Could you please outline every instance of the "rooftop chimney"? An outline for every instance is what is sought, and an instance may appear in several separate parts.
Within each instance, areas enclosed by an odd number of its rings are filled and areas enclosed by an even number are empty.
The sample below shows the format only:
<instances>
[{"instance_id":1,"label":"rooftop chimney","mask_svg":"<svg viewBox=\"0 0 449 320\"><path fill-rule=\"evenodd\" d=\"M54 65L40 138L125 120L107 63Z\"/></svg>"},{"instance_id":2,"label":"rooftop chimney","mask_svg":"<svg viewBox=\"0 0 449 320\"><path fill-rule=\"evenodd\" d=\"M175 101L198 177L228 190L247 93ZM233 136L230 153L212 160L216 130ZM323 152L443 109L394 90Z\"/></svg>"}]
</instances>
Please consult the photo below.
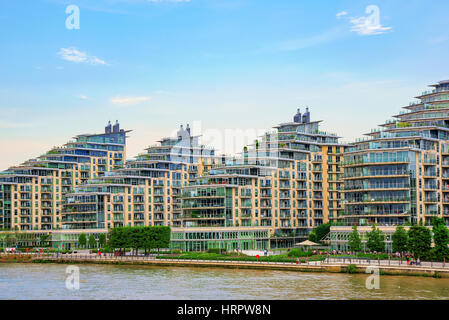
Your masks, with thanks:
<instances>
[{"instance_id":1,"label":"rooftop chimney","mask_svg":"<svg viewBox=\"0 0 449 320\"><path fill-rule=\"evenodd\" d=\"M301 115L300 110L298 107L296 115L294 117L294 122L297 123L301 123Z\"/></svg>"},{"instance_id":2,"label":"rooftop chimney","mask_svg":"<svg viewBox=\"0 0 449 320\"><path fill-rule=\"evenodd\" d=\"M108 124L105 128L105 133L111 133L112 129L112 126L110 121L108 121Z\"/></svg>"},{"instance_id":3,"label":"rooftop chimney","mask_svg":"<svg viewBox=\"0 0 449 320\"><path fill-rule=\"evenodd\" d=\"M120 126L118 122L118 120L116 120L116 122L113 127L113 133L117 133L120 132Z\"/></svg>"},{"instance_id":4,"label":"rooftop chimney","mask_svg":"<svg viewBox=\"0 0 449 320\"><path fill-rule=\"evenodd\" d=\"M307 106L305 114L306 116L306 122L309 123L310 121L310 114L309 109Z\"/></svg>"}]
</instances>

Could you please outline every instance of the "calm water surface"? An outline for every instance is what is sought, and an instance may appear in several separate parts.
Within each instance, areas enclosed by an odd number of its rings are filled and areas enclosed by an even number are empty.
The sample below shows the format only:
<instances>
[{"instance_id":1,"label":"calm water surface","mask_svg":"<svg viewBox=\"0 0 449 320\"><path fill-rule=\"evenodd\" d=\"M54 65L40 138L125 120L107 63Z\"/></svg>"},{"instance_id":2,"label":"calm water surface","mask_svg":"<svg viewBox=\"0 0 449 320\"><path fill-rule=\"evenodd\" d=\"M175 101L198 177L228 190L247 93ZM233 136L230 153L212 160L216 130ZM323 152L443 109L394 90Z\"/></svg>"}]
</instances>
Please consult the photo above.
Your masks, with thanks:
<instances>
[{"instance_id":1,"label":"calm water surface","mask_svg":"<svg viewBox=\"0 0 449 320\"><path fill-rule=\"evenodd\" d=\"M449 299L449 279L439 279L419 277L380 276L380 290L369 290L365 288L366 275L308 273L281 271L270 271L209 268L132 266L102 265L80 265L80 289L76 291L67 290L65 285L67 265L55 264L21 264L5 263L0 265L0 299L215 299L367 299Z\"/></svg>"}]
</instances>

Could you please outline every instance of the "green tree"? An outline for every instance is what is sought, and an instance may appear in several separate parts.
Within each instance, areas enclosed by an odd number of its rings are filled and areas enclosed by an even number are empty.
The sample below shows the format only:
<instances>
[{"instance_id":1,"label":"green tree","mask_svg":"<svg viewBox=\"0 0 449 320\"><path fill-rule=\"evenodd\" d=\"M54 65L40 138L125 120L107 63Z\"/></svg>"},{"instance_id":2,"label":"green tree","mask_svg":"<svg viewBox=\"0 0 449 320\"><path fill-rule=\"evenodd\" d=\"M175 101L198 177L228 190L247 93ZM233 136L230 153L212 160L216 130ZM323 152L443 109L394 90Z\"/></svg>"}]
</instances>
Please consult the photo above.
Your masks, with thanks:
<instances>
[{"instance_id":1,"label":"green tree","mask_svg":"<svg viewBox=\"0 0 449 320\"><path fill-rule=\"evenodd\" d=\"M414 225L409 229L408 234L408 239L407 246L410 252L412 252L416 257L421 258L425 258L430 254L431 250L431 246L432 238L431 231L426 227L418 225Z\"/></svg>"},{"instance_id":2,"label":"green tree","mask_svg":"<svg viewBox=\"0 0 449 320\"><path fill-rule=\"evenodd\" d=\"M351 251L357 252L362 250L362 246L361 239L357 230L357 226L354 225L352 228L353 230L349 236L348 243L348 245Z\"/></svg>"},{"instance_id":3,"label":"green tree","mask_svg":"<svg viewBox=\"0 0 449 320\"><path fill-rule=\"evenodd\" d=\"M378 252L384 252L385 250L384 234L374 225L373 225L371 231L367 233L367 241L366 245L369 250L373 252L375 251Z\"/></svg>"},{"instance_id":4,"label":"green tree","mask_svg":"<svg viewBox=\"0 0 449 320\"><path fill-rule=\"evenodd\" d=\"M89 237L89 247L91 248L95 248L97 244L95 237L92 233Z\"/></svg>"},{"instance_id":5,"label":"green tree","mask_svg":"<svg viewBox=\"0 0 449 320\"><path fill-rule=\"evenodd\" d=\"M449 242L449 231L445 224L444 219L440 218L434 218L432 222L433 227L432 229L433 233L434 245L433 253L435 257L439 260L443 260L449 256L449 250L448 246Z\"/></svg>"},{"instance_id":6,"label":"green tree","mask_svg":"<svg viewBox=\"0 0 449 320\"><path fill-rule=\"evenodd\" d=\"M331 224L330 222L328 223L319 225L314 229L313 229L309 235L309 240L313 242L318 242L322 240L330 231Z\"/></svg>"},{"instance_id":7,"label":"green tree","mask_svg":"<svg viewBox=\"0 0 449 320\"><path fill-rule=\"evenodd\" d=\"M171 231L170 227L162 226L155 226L154 229L155 234L156 238L155 241L156 247L159 251L160 248L169 248L170 246Z\"/></svg>"},{"instance_id":8,"label":"green tree","mask_svg":"<svg viewBox=\"0 0 449 320\"><path fill-rule=\"evenodd\" d=\"M87 238L86 234L82 233L81 233L78 238L78 245L81 247L86 247L87 243Z\"/></svg>"},{"instance_id":9,"label":"green tree","mask_svg":"<svg viewBox=\"0 0 449 320\"><path fill-rule=\"evenodd\" d=\"M308 241L309 240L313 242L317 242L318 240L317 241L317 236L315 232L315 230L313 230L309 233L308 237Z\"/></svg>"},{"instance_id":10,"label":"green tree","mask_svg":"<svg viewBox=\"0 0 449 320\"><path fill-rule=\"evenodd\" d=\"M109 246L116 248L131 248L135 250L142 249L148 250L154 248L169 248L171 233L170 227L160 226L149 226L147 227L122 227L114 228L109 231Z\"/></svg>"},{"instance_id":11,"label":"green tree","mask_svg":"<svg viewBox=\"0 0 449 320\"><path fill-rule=\"evenodd\" d=\"M106 235L102 233L103 234L99 234L99 245L100 247L104 247L106 244Z\"/></svg>"},{"instance_id":12,"label":"green tree","mask_svg":"<svg viewBox=\"0 0 449 320\"><path fill-rule=\"evenodd\" d=\"M109 237L108 245L113 248L119 248L120 250L128 248L127 237L126 231L124 227L118 227L110 229L108 239Z\"/></svg>"},{"instance_id":13,"label":"green tree","mask_svg":"<svg viewBox=\"0 0 449 320\"><path fill-rule=\"evenodd\" d=\"M403 226L400 225L396 227L396 231L393 233L392 238L392 251L402 253L407 251L407 246L408 236L406 231Z\"/></svg>"}]
</instances>

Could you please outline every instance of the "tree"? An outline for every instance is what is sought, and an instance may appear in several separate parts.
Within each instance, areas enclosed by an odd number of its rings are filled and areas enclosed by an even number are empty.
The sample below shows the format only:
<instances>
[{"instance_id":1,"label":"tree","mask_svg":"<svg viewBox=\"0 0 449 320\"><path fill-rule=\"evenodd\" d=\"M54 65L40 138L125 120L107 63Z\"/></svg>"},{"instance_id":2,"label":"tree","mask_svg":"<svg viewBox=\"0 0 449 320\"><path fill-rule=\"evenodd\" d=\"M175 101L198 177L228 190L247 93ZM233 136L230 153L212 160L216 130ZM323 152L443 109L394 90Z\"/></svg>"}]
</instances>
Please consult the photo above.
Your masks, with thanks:
<instances>
[{"instance_id":1,"label":"tree","mask_svg":"<svg viewBox=\"0 0 449 320\"><path fill-rule=\"evenodd\" d=\"M309 240L313 242L318 242L322 240L330 231L331 224L330 222L328 223L319 225L314 229L313 229L309 235Z\"/></svg>"},{"instance_id":2,"label":"tree","mask_svg":"<svg viewBox=\"0 0 449 320\"><path fill-rule=\"evenodd\" d=\"M408 234L408 240L407 244L408 248L416 257L421 258L428 256L430 254L432 238L431 231L426 227L418 225L414 225L409 229Z\"/></svg>"},{"instance_id":3,"label":"tree","mask_svg":"<svg viewBox=\"0 0 449 320\"><path fill-rule=\"evenodd\" d=\"M96 242L95 236L92 233L89 237L89 247L91 248L95 248L97 243Z\"/></svg>"},{"instance_id":4,"label":"tree","mask_svg":"<svg viewBox=\"0 0 449 320\"><path fill-rule=\"evenodd\" d=\"M440 218L434 218L432 223L433 227L432 229L433 233L434 243L434 247L433 252L435 257L439 260L443 260L449 256L449 250L448 246L449 242L449 231L445 224L444 219Z\"/></svg>"},{"instance_id":5,"label":"tree","mask_svg":"<svg viewBox=\"0 0 449 320\"><path fill-rule=\"evenodd\" d=\"M170 248L171 231L170 227L160 226L156 226L152 228L155 232L156 239L155 240L156 247L159 251L160 248Z\"/></svg>"},{"instance_id":6,"label":"tree","mask_svg":"<svg viewBox=\"0 0 449 320\"><path fill-rule=\"evenodd\" d=\"M315 232L315 230L313 230L309 233L308 237L308 241L309 240L313 242L317 242L318 240L317 241L317 236Z\"/></svg>"},{"instance_id":7,"label":"tree","mask_svg":"<svg viewBox=\"0 0 449 320\"><path fill-rule=\"evenodd\" d=\"M104 247L106 244L106 235L102 233L103 234L99 234L99 245L100 247Z\"/></svg>"},{"instance_id":8,"label":"tree","mask_svg":"<svg viewBox=\"0 0 449 320\"><path fill-rule=\"evenodd\" d=\"M169 248L170 244L171 231L170 227L160 226L151 226L146 227L122 227L114 228L109 231L109 246L116 248L131 248L136 251L143 248L144 250L155 248Z\"/></svg>"},{"instance_id":9,"label":"tree","mask_svg":"<svg viewBox=\"0 0 449 320\"><path fill-rule=\"evenodd\" d=\"M377 252L381 252L385 251L385 247L384 236L380 229L376 228L374 224L371 231L367 233L367 241L366 245L369 250L373 252L375 251Z\"/></svg>"},{"instance_id":10,"label":"tree","mask_svg":"<svg viewBox=\"0 0 449 320\"><path fill-rule=\"evenodd\" d=\"M83 233L79 235L78 241L78 245L81 247L86 247L87 243L87 238L86 234Z\"/></svg>"},{"instance_id":11,"label":"tree","mask_svg":"<svg viewBox=\"0 0 449 320\"><path fill-rule=\"evenodd\" d=\"M125 227L117 227L115 228L110 229L108 239L109 237L109 240L108 245L113 248L119 248L121 253L123 248L124 249L128 248L127 238L126 231Z\"/></svg>"},{"instance_id":12,"label":"tree","mask_svg":"<svg viewBox=\"0 0 449 320\"><path fill-rule=\"evenodd\" d=\"M392 238L392 251L394 252L398 252L402 253L407 251L407 246L408 236L403 226L402 227L401 225L396 227L396 231L393 233Z\"/></svg>"},{"instance_id":13,"label":"tree","mask_svg":"<svg viewBox=\"0 0 449 320\"><path fill-rule=\"evenodd\" d=\"M349 235L348 244L349 247L351 251L358 252L356 251L361 251L362 247L361 249L362 245L361 240L357 230L357 226L354 225L352 228L353 230L351 234Z\"/></svg>"}]
</instances>

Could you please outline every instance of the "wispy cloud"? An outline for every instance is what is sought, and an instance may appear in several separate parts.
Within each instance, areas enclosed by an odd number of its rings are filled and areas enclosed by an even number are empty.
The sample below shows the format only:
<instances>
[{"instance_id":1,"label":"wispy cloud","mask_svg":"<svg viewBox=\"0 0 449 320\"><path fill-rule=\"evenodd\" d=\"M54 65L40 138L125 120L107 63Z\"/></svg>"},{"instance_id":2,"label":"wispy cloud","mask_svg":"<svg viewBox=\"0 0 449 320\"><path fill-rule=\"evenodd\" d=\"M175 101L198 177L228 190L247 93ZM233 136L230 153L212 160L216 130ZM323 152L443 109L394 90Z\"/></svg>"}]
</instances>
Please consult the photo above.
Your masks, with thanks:
<instances>
[{"instance_id":1,"label":"wispy cloud","mask_svg":"<svg viewBox=\"0 0 449 320\"><path fill-rule=\"evenodd\" d=\"M88 98L88 96L84 95L80 94L82 95L76 95L76 97L83 100L87 100Z\"/></svg>"},{"instance_id":2,"label":"wispy cloud","mask_svg":"<svg viewBox=\"0 0 449 320\"><path fill-rule=\"evenodd\" d=\"M58 54L61 58L61 59L72 62L77 63L86 63L94 65L107 65L107 63L103 60L102 60L97 57L92 55L88 55L86 52L80 51L76 48L74 47L71 47L67 48L61 48Z\"/></svg>"},{"instance_id":3,"label":"wispy cloud","mask_svg":"<svg viewBox=\"0 0 449 320\"><path fill-rule=\"evenodd\" d=\"M348 15L348 12L344 11L337 13L336 16L337 18L341 18L340 17Z\"/></svg>"},{"instance_id":4,"label":"wispy cloud","mask_svg":"<svg viewBox=\"0 0 449 320\"><path fill-rule=\"evenodd\" d=\"M110 102L115 105L127 107L128 106L133 106L141 103L150 100L150 97L146 96L116 96L112 98L111 98Z\"/></svg>"},{"instance_id":5,"label":"wispy cloud","mask_svg":"<svg viewBox=\"0 0 449 320\"><path fill-rule=\"evenodd\" d=\"M376 35L383 34L387 32L392 31L392 28L381 25L380 20L380 12L379 7L375 6L376 5L372 5L367 7L365 13L370 14L369 16L355 17L350 17L350 23L352 24L351 31L363 36L372 35Z\"/></svg>"}]
</instances>

